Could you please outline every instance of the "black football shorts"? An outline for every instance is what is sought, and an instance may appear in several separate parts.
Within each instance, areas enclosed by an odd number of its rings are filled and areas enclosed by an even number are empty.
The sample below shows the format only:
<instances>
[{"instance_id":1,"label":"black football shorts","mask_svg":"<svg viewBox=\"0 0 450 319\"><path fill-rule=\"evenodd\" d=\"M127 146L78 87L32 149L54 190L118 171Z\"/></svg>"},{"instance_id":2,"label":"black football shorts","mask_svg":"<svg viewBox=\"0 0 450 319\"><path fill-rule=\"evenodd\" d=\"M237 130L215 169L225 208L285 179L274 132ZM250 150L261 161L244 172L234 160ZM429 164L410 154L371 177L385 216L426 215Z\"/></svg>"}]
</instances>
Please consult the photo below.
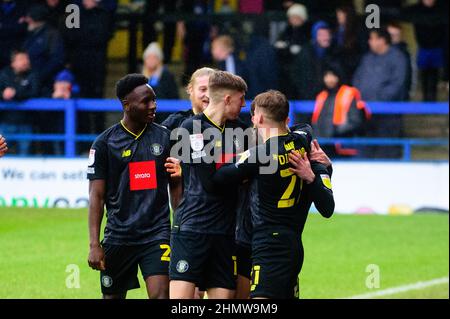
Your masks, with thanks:
<instances>
[{"instance_id":1,"label":"black football shorts","mask_svg":"<svg viewBox=\"0 0 450 319\"><path fill-rule=\"evenodd\" d=\"M236 247L237 267L237 271L238 275L242 276L248 279L251 279L251 271L252 267L251 254L251 247L247 245L236 242Z\"/></svg>"},{"instance_id":2,"label":"black football shorts","mask_svg":"<svg viewBox=\"0 0 450 319\"><path fill-rule=\"evenodd\" d=\"M103 244L105 255L105 271L101 271L100 278L102 293L106 295L113 295L126 293L129 290L141 287L137 278L138 266L143 276L144 280L149 276L160 275L168 275L168 271L170 260L170 247L168 241L160 241L147 244L130 246L116 245Z\"/></svg>"},{"instance_id":3,"label":"black football shorts","mask_svg":"<svg viewBox=\"0 0 450 319\"><path fill-rule=\"evenodd\" d=\"M206 290L209 288L223 288L232 290L236 289L237 268L234 239L233 236L205 234L183 231L178 231L171 234L172 253L169 274L170 280L177 280L191 282L202 290Z\"/></svg>"},{"instance_id":4,"label":"black football shorts","mask_svg":"<svg viewBox=\"0 0 450 319\"><path fill-rule=\"evenodd\" d=\"M298 278L303 260L303 250L300 235L291 230L279 229L275 230L254 232L252 240L252 260L251 283L251 289L250 294L251 298L260 297L275 299L285 299L298 298L299 294Z\"/></svg>"}]
</instances>

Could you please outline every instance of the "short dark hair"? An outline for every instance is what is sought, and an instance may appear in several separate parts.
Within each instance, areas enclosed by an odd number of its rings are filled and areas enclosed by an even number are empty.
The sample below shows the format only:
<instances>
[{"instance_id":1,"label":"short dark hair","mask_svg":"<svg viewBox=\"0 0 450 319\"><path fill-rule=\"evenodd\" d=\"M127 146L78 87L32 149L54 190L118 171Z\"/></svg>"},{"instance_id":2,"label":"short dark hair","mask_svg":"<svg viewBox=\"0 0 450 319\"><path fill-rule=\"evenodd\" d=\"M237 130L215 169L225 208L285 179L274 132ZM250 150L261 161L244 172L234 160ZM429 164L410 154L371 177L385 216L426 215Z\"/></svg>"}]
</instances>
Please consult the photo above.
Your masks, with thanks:
<instances>
[{"instance_id":1,"label":"short dark hair","mask_svg":"<svg viewBox=\"0 0 450 319\"><path fill-rule=\"evenodd\" d=\"M20 49L16 49L12 51L10 57L11 61L13 61L16 56L20 54L25 54L29 56L28 52L26 50Z\"/></svg>"},{"instance_id":2,"label":"short dark hair","mask_svg":"<svg viewBox=\"0 0 450 319\"><path fill-rule=\"evenodd\" d=\"M29 7L26 13L26 16L30 17L32 19L36 22L43 22L47 20L49 14L49 10L46 5L39 3L38 4L34 4Z\"/></svg>"},{"instance_id":3,"label":"short dark hair","mask_svg":"<svg viewBox=\"0 0 450 319\"><path fill-rule=\"evenodd\" d=\"M260 94L255 97L251 104L251 113L253 114L256 107L263 109L268 117L276 122L280 122L285 121L289 114L289 102L285 95L279 91L273 90L268 91Z\"/></svg>"},{"instance_id":4,"label":"short dark hair","mask_svg":"<svg viewBox=\"0 0 450 319\"><path fill-rule=\"evenodd\" d=\"M119 100L123 101L128 94L132 92L135 88L148 83L148 79L144 75L136 73L132 74L129 74L120 79L116 84L116 94Z\"/></svg>"},{"instance_id":5,"label":"short dark hair","mask_svg":"<svg viewBox=\"0 0 450 319\"><path fill-rule=\"evenodd\" d=\"M209 87L210 97L213 101L216 96L218 91L225 89L225 90L229 90L246 93L248 88L246 83L240 76L234 75L232 73L224 71L216 71L210 75L209 82Z\"/></svg>"},{"instance_id":6,"label":"short dark hair","mask_svg":"<svg viewBox=\"0 0 450 319\"><path fill-rule=\"evenodd\" d=\"M333 74L339 78L339 82L342 83L346 82L347 78L345 72L343 68L338 62L334 61L331 61L324 64L323 73L322 79L327 73L331 73Z\"/></svg>"},{"instance_id":7,"label":"short dark hair","mask_svg":"<svg viewBox=\"0 0 450 319\"><path fill-rule=\"evenodd\" d=\"M243 79L239 76L238 76L226 71L215 71L209 78L209 90L220 89L227 89L246 92L247 90L247 85Z\"/></svg>"},{"instance_id":8,"label":"short dark hair","mask_svg":"<svg viewBox=\"0 0 450 319\"><path fill-rule=\"evenodd\" d=\"M377 28L371 29L370 33L376 33L378 37L384 38L387 44L391 44L391 37L389 33L385 27L381 27L383 28Z\"/></svg>"},{"instance_id":9,"label":"short dark hair","mask_svg":"<svg viewBox=\"0 0 450 319\"><path fill-rule=\"evenodd\" d=\"M403 30L403 29L400 23L396 21L389 21L391 22L387 23L387 27L392 27L399 30Z\"/></svg>"}]
</instances>

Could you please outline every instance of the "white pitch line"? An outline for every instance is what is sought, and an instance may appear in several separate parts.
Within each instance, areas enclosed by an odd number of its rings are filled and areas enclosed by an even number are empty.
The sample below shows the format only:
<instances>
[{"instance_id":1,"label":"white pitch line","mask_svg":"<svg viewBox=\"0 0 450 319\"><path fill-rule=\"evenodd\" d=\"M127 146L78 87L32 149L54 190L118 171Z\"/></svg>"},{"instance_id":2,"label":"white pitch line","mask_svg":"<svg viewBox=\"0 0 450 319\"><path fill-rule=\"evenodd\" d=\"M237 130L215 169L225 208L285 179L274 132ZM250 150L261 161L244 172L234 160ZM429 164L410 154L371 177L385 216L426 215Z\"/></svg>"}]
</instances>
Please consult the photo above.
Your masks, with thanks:
<instances>
[{"instance_id":1,"label":"white pitch line","mask_svg":"<svg viewBox=\"0 0 450 319\"><path fill-rule=\"evenodd\" d=\"M419 290L428 287L445 283L449 283L449 277L444 277L426 281L421 281L416 283L400 286L394 287L359 295L352 296L344 299L371 299L371 298L383 296L395 294L412 290Z\"/></svg>"}]
</instances>

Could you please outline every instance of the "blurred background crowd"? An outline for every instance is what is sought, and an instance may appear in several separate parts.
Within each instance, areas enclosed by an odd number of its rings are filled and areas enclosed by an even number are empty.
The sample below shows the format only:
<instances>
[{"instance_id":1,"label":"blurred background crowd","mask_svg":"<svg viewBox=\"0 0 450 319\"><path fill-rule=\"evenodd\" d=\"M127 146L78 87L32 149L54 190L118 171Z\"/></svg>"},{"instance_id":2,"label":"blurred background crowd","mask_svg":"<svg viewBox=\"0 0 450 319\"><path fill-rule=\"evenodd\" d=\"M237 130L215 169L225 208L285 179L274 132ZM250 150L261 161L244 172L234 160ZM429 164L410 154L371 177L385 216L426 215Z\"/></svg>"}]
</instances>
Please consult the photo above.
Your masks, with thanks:
<instances>
[{"instance_id":1,"label":"blurred background crowd","mask_svg":"<svg viewBox=\"0 0 450 319\"><path fill-rule=\"evenodd\" d=\"M186 99L185 85L194 71L202 66L210 66L242 76L248 82L247 100L269 89L279 89L291 100L317 101L313 114L301 114L294 120L313 124L316 134L323 137L349 137L354 136L403 137L403 118L399 115L371 115L365 101L448 101L448 1L431 0L387 1L303 0L299 1L267 0L190 0L146 1L86 0L74 1L54 0L38 1L0 0L0 101L21 101L33 98L69 99L76 98L114 98L114 82L126 73L141 72L147 76L159 99ZM0 111L0 130L2 134L60 132L65 128L62 113L25 112ZM101 112L81 112L76 130L80 133L99 133L116 120L117 114L109 116ZM18 144L13 151L19 154L37 153L62 154L59 143L45 144L27 142ZM381 10L381 27L369 29L366 24L365 6L376 3ZM70 3L80 7L80 28L68 28L69 12L65 10ZM334 147L328 151L335 156L355 155L352 150L341 150ZM384 147L382 157L399 157L398 148L388 151Z\"/></svg>"}]
</instances>

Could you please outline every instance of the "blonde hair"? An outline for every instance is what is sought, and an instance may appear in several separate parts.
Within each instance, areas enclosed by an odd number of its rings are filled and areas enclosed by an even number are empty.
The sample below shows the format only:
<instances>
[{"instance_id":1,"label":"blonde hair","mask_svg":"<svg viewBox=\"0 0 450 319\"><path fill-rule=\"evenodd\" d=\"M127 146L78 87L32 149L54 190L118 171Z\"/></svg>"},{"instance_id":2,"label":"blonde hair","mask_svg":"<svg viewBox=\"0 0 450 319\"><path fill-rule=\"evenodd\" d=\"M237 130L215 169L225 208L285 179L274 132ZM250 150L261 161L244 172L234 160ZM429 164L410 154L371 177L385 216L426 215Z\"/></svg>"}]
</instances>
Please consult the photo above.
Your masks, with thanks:
<instances>
[{"instance_id":1,"label":"blonde hair","mask_svg":"<svg viewBox=\"0 0 450 319\"><path fill-rule=\"evenodd\" d=\"M192 74L190 79L186 87L186 89L187 91L194 86L194 84L197 78L205 76L211 76L216 70L213 69L208 67L204 67L199 69L198 69Z\"/></svg>"}]
</instances>

